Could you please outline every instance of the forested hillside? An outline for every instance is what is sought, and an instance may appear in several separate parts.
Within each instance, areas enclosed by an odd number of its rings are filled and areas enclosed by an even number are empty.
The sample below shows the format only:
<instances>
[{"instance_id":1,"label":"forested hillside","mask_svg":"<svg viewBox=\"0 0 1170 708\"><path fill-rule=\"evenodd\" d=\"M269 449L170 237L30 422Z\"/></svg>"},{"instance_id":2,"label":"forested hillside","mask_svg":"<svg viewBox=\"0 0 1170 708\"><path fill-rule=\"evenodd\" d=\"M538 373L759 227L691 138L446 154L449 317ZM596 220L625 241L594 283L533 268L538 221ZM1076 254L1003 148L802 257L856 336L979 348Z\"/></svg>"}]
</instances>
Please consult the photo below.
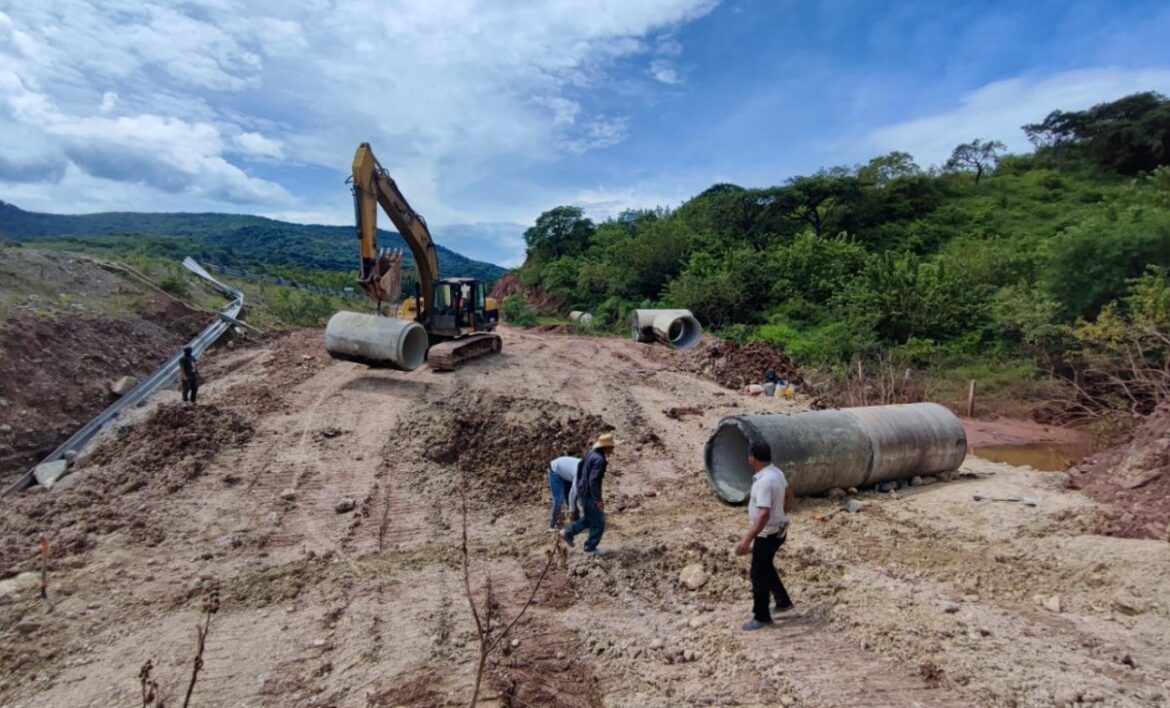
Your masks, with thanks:
<instances>
[{"instance_id":1,"label":"forested hillside","mask_svg":"<svg viewBox=\"0 0 1170 708\"><path fill-rule=\"evenodd\" d=\"M208 213L138 213L124 212L78 215L45 214L25 211L0 201L0 235L12 241L95 250L117 255L144 255L179 259L189 255L201 260L260 270L308 274L313 271L331 271L336 274L333 280L350 281L356 267L357 245L353 227L294 224L255 216ZM495 265L469 259L437 244L439 265L442 274L474 277L489 281L497 279L504 271ZM379 247L405 248L404 242L396 232L379 230ZM415 267L408 250L406 264L408 271Z\"/></svg>"},{"instance_id":2,"label":"forested hillside","mask_svg":"<svg viewBox=\"0 0 1170 708\"><path fill-rule=\"evenodd\" d=\"M835 167L759 189L719 183L672 211L647 208L595 225L575 207L558 207L543 214L526 234L530 259L519 272L522 284L545 291L573 308L590 310L616 328L623 328L630 308L656 305L689 308L706 326L734 339L763 341L781 347L806 364L844 367L862 359L928 368L980 361L1026 362L1027 367L1075 380L1080 390L1064 414L1081 405L1148 410L1160 385L1165 394L1170 322L1170 99L1144 92L1078 112L1054 111L1041 122L1023 127L1036 151L1012 156L992 135L958 146L945 166L923 170L909 154L894 152L854 167Z\"/></svg>"}]
</instances>

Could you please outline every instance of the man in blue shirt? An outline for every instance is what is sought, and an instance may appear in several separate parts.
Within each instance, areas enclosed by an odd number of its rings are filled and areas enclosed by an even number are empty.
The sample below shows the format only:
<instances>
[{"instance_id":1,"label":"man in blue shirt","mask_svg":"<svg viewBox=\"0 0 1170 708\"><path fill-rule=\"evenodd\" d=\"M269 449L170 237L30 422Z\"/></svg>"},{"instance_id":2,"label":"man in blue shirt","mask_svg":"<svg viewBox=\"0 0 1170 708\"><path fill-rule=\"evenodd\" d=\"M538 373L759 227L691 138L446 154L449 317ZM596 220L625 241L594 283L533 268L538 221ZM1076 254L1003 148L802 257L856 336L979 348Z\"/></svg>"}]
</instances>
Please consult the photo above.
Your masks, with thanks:
<instances>
[{"instance_id":1,"label":"man in blue shirt","mask_svg":"<svg viewBox=\"0 0 1170 708\"><path fill-rule=\"evenodd\" d=\"M586 553L597 556L607 555L606 550L597 548L605 529L604 501L602 495L602 487L607 465L607 459L614 449L614 439L612 434L606 433L601 435L582 461L577 480L577 498L582 508L583 516L562 532L562 538L568 546L575 546L574 537L587 528L591 530L583 548Z\"/></svg>"},{"instance_id":2,"label":"man in blue shirt","mask_svg":"<svg viewBox=\"0 0 1170 708\"><path fill-rule=\"evenodd\" d=\"M567 502L569 510L576 521L577 471L581 462L579 458L571 456L564 456L554 459L550 464L548 475L549 485L552 498L552 507L550 521L550 530L558 530L560 526L562 505Z\"/></svg>"}]
</instances>

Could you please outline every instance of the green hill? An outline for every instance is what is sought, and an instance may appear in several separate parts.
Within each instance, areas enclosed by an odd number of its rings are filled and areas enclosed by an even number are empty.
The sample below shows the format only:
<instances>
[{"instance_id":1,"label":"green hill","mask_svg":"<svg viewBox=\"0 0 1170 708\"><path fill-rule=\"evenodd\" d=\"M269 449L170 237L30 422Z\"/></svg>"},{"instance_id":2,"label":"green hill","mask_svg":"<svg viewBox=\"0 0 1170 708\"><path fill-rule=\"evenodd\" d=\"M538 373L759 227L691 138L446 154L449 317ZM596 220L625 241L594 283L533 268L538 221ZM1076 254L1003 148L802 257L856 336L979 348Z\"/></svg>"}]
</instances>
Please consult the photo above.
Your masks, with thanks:
<instances>
[{"instance_id":1,"label":"green hill","mask_svg":"<svg viewBox=\"0 0 1170 708\"><path fill-rule=\"evenodd\" d=\"M301 225L254 216L211 213L147 213L117 212L77 215L50 214L25 211L0 200L0 234L11 241L48 246L76 247L124 255L131 252L170 258L181 258L188 255L204 261L260 270L288 272L322 270L351 274L356 270L357 248L354 228L350 226ZM437 244L436 248L441 274L445 276L468 276L491 282L499 278L505 270L493 264L472 260ZM379 246L405 248L404 242L396 232L379 230ZM413 270L414 262L407 249L406 267Z\"/></svg>"}]
</instances>

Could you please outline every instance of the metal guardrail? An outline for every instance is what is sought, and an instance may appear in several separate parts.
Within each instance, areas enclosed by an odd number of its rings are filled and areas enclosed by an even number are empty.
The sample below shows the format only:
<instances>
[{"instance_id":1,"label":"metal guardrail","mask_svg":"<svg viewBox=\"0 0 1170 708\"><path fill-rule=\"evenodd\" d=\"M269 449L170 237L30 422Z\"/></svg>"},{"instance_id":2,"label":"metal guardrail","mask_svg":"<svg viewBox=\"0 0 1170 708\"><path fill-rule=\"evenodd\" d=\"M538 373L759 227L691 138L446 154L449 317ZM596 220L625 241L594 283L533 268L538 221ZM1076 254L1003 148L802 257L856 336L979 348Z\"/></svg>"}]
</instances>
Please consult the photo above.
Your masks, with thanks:
<instances>
[{"instance_id":1,"label":"metal guardrail","mask_svg":"<svg viewBox=\"0 0 1170 708\"><path fill-rule=\"evenodd\" d=\"M172 356L148 377L137 384L97 416L90 421L39 463L43 464L60 460L70 450L80 452L99 432L125 409L137 405L176 377L182 352L180 351ZM200 264L188 257L182 263L188 270L212 284L215 288L232 298L232 302L220 310L220 316L187 344L196 356L200 355L232 326L232 321L223 318L224 314L235 321L243 307L244 297L242 292L222 283L209 274ZM2 492L1 496L27 489L35 484L34 468Z\"/></svg>"},{"instance_id":2,"label":"metal guardrail","mask_svg":"<svg viewBox=\"0 0 1170 708\"><path fill-rule=\"evenodd\" d=\"M290 287L315 293L346 298L356 298L365 296L353 288L338 289L325 287L311 283L304 283L281 277L252 272L244 269L215 264L207 264L205 268L217 273L243 279L263 282Z\"/></svg>"}]
</instances>

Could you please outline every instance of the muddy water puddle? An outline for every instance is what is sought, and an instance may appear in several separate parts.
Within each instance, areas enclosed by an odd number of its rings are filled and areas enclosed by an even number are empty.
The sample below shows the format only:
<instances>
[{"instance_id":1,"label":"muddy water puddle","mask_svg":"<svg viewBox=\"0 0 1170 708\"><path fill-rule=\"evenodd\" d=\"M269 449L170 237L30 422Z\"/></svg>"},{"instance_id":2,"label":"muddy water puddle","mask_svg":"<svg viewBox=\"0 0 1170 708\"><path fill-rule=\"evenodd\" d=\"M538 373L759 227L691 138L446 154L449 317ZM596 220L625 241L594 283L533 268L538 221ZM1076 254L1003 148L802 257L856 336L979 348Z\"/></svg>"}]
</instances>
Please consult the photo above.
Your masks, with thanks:
<instances>
[{"instance_id":1,"label":"muddy water puddle","mask_svg":"<svg viewBox=\"0 0 1170 708\"><path fill-rule=\"evenodd\" d=\"M1037 443L1021 445L996 445L977 447L972 451L975 456L991 461L1021 466L1030 466L1041 471L1064 471L1080 459L1093 451L1088 444L1068 443Z\"/></svg>"}]
</instances>

